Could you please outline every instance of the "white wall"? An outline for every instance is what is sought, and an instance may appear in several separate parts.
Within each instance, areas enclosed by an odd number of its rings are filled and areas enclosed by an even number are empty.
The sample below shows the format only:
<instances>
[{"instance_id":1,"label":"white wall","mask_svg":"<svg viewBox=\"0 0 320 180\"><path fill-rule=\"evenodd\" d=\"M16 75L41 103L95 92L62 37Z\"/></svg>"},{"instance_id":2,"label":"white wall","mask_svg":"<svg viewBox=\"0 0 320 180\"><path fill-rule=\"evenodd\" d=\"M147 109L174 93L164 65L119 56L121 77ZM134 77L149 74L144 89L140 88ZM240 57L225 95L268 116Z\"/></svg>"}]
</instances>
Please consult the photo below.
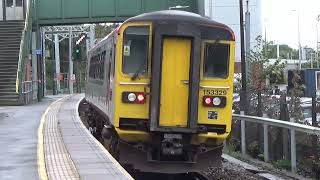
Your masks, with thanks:
<instances>
[{"instance_id":1,"label":"white wall","mask_svg":"<svg viewBox=\"0 0 320 180\"><path fill-rule=\"evenodd\" d=\"M3 1L0 1L0 20L3 20Z\"/></svg>"},{"instance_id":2,"label":"white wall","mask_svg":"<svg viewBox=\"0 0 320 180\"><path fill-rule=\"evenodd\" d=\"M13 5L10 7L6 7L6 19L9 20L23 20L23 6L16 6L16 0L13 0Z\"/></svg>"},{"instance_id":3,"label":"white wall","mask_svg":"<svg viewBox=\"0 0 320 180\"><path fill-rule=\"evenodd\" d=\"M239 0L210 0L205 0L205 12L206 16L212 15L212 19L216 21L227 25L232 28L235 34L237 43L236 50L236 61L240 61L240 41L239 10ZM251 16L251 26L250 24L251 30L251 48L256 45L255 40L256 36L262 35L262 29L261 6L261 0L249 0L249 9ZM246 0L243 0L244 6L244 12L247 10L246 5ZM213 8L209 7L211 1L212 1L212 7ZM210 14L210 8L213 11Z\"/></svg>"}]
</instances>

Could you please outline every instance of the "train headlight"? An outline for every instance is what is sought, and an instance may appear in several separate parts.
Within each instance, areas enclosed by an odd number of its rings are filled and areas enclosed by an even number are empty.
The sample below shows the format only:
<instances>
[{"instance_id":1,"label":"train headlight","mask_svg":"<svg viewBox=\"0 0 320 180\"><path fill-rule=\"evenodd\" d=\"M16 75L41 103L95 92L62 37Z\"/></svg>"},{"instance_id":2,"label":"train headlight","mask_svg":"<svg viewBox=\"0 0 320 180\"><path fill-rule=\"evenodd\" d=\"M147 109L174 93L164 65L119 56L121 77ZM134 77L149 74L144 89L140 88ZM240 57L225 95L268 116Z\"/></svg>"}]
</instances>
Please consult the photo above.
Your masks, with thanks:
<instances>
[{"instance_id":1,"label":"train headlight","mask_svg":"<svg viewBox=\"0 0 320 180\"><path fill-rule=\"evenodd\" d=\"M129 93L128 95L128 99L130 102L134 102L136 100L136 96L135 93Z\"/></svg>"},{"instance_id":2,"label":"train headlight","mask_svg":"<svg viewBox=\"0 0 320 180\"><path fill-rule=\"evenodd\" d=\"M213 105L215 106L219 106L221 103L221 99L218 97L214 97L213 100Z\"/></svg>"}]
</instances>

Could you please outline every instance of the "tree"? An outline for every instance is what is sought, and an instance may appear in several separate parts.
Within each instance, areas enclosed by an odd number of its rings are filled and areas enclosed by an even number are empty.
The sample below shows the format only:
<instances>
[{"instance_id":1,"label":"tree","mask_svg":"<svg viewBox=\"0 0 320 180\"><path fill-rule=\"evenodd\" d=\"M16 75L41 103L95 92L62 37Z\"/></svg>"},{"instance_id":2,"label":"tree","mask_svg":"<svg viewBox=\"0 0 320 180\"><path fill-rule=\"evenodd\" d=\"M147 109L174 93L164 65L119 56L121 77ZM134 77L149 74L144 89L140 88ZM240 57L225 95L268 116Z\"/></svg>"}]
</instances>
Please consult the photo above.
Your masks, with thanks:
<instances>
[{"instance_id":1,"label":"tree","mask_svg":"<svg viewBox=\"0 0 320 180\"><path fill-rule=\"evenodd\" d=\"M249 88L250 90L248 96L250 99L251 104L248 106L251 111L252 115L262 116L263 112L266 112L267 107L262 105L268 105L265 103L263 103L263 97L265 102L270 101L269 92L272 88L269 86L267 86L267 81L273 78L275 83L279 82L283 80L283 75L284 63L281 63L281 61L279 58L273 65L269 61L270 52L268 48L271 42L265 42L260 35L256 38L257 44L250 52L248 57L248 61L251 67L251 75L249 78Z\"/></svg>"},{"instance_id":2,"label":"tree","mask_svg":"<svg viewBox=\"0 0 320 180\"><path fill-rule=\"evenodd\" d=\"M95 29L95 34L96 38L103 38L113 31L118 25L119 24L96 24Z\"/></svg>"},{"instance_id":3,"label":"tree","mask_svg":"<svg viewBox=\"0 0 320 180\"><path fill-rule=\"evenodd\" d=\"M279 55L281 59L299 59L299 53L297 49L294 49L285 44L280 44L279 47ZM266 54L265 54L268 59L276 59L277 57L277 44L276 44L272 41L269 42L268 41L264 47L267 49Z\"/></svg>"},{"instance_id":4,"label":"tree","mask_svg":"<svg viewBox=\"0 0 320 180\"><path fill-rule=\"evenodd\" d=\"M295 122L303 123L304 118L303 115L303 110L301 106L301 102L300 98L303 94L304 86L300 83L301 81L300 72L296 70L297 71L294 71L292 80L293 86L293 87L289 93L291 98L290 97L289 110L290 114L290 118L293 118Z\"/></svg>"}]
</instances>

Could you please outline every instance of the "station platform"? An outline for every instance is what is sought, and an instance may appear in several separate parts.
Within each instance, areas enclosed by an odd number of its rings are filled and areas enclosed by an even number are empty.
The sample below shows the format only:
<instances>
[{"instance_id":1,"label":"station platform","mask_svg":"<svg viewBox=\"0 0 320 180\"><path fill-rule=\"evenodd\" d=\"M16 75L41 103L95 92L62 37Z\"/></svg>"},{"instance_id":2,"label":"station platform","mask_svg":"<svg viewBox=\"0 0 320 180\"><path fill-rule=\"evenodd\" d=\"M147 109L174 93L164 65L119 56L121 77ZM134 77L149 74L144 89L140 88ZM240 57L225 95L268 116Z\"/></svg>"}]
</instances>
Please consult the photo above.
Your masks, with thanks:
<instances>
[{"instance_id":1,"label":"station platform","mask_svg":"<svg viewBox=\"0 0 320 180\"><path fill-rule=\"evenodd\" d=\"M43 101L23 106L0 106L0 180L11 180L30 179L35 180L39 179L44 180L76 180L80 179L87 180L97 180L108 179L116 180L133 179L109 153L91 134L82 123L78 111L78 105L84 96L83 94L72 95L50 96L43 99Z\"/></svg>"}]
</instances>

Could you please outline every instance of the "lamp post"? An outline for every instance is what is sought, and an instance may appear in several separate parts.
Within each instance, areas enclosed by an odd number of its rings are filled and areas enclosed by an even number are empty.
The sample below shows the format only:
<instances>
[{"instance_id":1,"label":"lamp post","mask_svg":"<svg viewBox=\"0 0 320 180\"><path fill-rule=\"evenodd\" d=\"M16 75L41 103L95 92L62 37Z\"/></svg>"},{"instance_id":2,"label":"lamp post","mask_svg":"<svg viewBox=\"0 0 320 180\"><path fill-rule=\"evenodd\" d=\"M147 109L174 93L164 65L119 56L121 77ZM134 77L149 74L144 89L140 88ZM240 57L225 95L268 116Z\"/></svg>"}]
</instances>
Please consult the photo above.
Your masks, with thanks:
<instances>
[{"instance_id":1,"label":"lamp post","mask_svg":"<svg viewBox=\"0 0 320 180\"><path fill-rule=\"evenodd\" d=\"M301 44L300 31L300 15L299 10L292 10L293 12L297 12L297 18L298 32L298 41L299 55L299 69L301 69L301 62L302 56L301 58L302 54Z\"/></svg>"},{"instance_id":2,"label":"lamp post","mask_svg":"<svg viewBox=\"0 0 320 180\"><path fill-rule=\"evenodd\" d=\"M316 43L316 54L317 68L319 68L319 56L320 44L319 35L319 31L318 27L320 20L320 14L319 14L316 19L317 20L316 27L316 32L317 30L316 35L317 35L316 38L317 38Z\"/></svg>"},{"instance_id":3,"label":"lamp post","mask_svg":"<svg viewBox=\"0 0 320 180\"><path fill-rule=\"evenodd\" d=\"M242 111L246 114L247 114L247 89L246 72L246 68L245 53L245 49L244 28L244 24L243 19L244 21L243 12L243 0L239 0L240 21L240 35L241 53L241 74L242 84L242 88L240 96L241 110Z\"/></svg>"}]
</instances>

